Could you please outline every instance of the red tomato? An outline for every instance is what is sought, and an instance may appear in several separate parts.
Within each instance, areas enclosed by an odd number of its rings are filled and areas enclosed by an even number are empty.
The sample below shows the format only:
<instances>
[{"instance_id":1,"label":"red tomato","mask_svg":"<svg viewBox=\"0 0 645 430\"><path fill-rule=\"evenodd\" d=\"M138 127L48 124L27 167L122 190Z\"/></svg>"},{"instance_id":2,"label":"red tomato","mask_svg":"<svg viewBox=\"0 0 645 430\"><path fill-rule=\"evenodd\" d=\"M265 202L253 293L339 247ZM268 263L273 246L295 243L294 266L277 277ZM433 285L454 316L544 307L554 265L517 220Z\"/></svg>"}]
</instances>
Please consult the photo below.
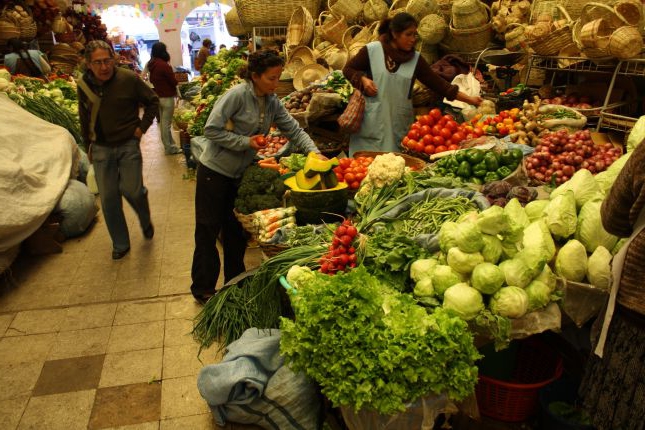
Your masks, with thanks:
<instances>
[{"instance_id":1,"label":"red tomato","mask_svg":"<svg viewBox=\"0 0 645 430\"><path fill-rule=\"evenodd\" d=\"M407 145L409 139L406 134L402 140L402 145L405 146Z\"/></svg>"},{"instance_id":2,"label":"red tomato","mask_svg":"<svg viewBox=\"0 0 645 430\"><path fill-rule=\"evenodd\" d=\"M421 125L418 121L417 121L413 123L410 127L411 130L416 130L420 129Z\"/></svg>"},{"instance_id":3,"label":"red tomato","mask_svg":"<svg viewBox=\"0 0 645 430\"><path fill-rule=\"evenodd\" d=\"M447 140L451 139L452 135L452 131L446 127L441 129L440 134L445 140Z\"/></svg>"},{"instance_id":4,"label":"red tomato","mask_svg":"<svg viewBox=\"0 0 645 430\"><path fill-rule=\"evenodd\" d=\"M430 116L428 115L422 115L420 116L419 116L418 120L421 125L430 125Z\"/></svg>"},{"instance_id":5,"label":"red tomato","mask_svg":"<svg viewBox=\"0 0 645 430\"><path fill-rule=\"evenodd\" d=\"M431 131L434 136L437 136L441 134L441 129L442 127L438 125L434 125L431 130Z\"/></svg>"},{"instance_id":6,"label":"red tomato","mask_svg":"<svg viewBox=\"0 0 645 430\"><path fill-rule=\"evenodd\" d=\"M361 182L365 177L367 175L363 172L358 172L360 173L356 173L355 176L356 181L357 181Z\"/></svg>"},{"instance_id":7,"label":"red tomato","mask_svg":"<svg viewBox=\"0 0 645 430\"><path fill-rule=\"evenodd\" d=\"M452 120L446 122L446 128L447 128L454 132L455 131L457 130L459 126L456 121Z\"/></svg>"},{"instance_id":8,"label":"red tomato","mask_svg":"<svg viewBox=\"0 0 645 430\"><path fill-rule=\"evenodd\" d=\"M437 145L435 152L438 153L444 152L448 150L448 148L446 146L442 145L438 146Z\"/></svg>"},{"instance_id":9,"label":"red tomato","mask_svg":"<svg viewBox=\"0 0 645 430\"><path fill-rule=\"evenodd\" d=\"M452 144L448 146L448 150L458 150L460 148L459 145L455 144Z\"/></svg>"},{"instance_id":10,"label":"red tomato","mask_svg":"<svg viewBox=\"0 0 645 430\"><path fill-rule=\"evenodd\" d=\"M420 129L420 136L424 136L430 134L431 132L431 127L427 125L422 125Z\"/></svg>"},{"instance_id":11,"label":"red tomato","mask_svg":"<svg viewBox=\"0 0 645 430\"><path fill-rule=\"evenodd\" d=\"M497 130L499 134L500 134L503 136L507 135L509 132L509 130L507 126L504 125L500 127L499 126Z\"/></svg>"},{"instance_id":12,"label":"red tomato","mask_svg":"<svg viewBox=\"0 0 645 430\"><path fill-rule=\"evenodd\" d=\"M482 136L484 134L484 130L480 127L475 127L473 131L474 134L478 137Z\"/></svg>"},{"instance_id":13,"label":"red tomato","mask_svg":"<svg viewBox=\"0 0 645 430\"><path fill-rule=\"evenodd\" d=\"M445 120L446 124L449 121L454 121L454 117L451 115L449 114L445 114L447 115L443 115L442 119Z\"/></svg>"},{"instance_id":14,"label":"red tomato","mask_svg":"<svg viewBox=\"0 0 645 430\"><path fill-rule=\"evenodd\" d=\"M421 153L425 152L424 151L424 147L423 143L419 142L417 142L415 146L414 151Z\"/></svg>"},{"instance_id":15,"label":"red tomato","mask_svg":"<svg viewBox=\"0 0 645 430\"><path fill-rule=\"evenodd\" d=\"M408 132L407 137L411 140L418 141L418 140L420 136L419 131L415 129L412 129Z\"/></svg>"},{"instance_id":16,"label":"red tomato","mask_svg":"<svg viewBox=\"0 0 645 430\"><path fill-rule=\"evenodd\" d=\"M350 183L355 181L356 179L355 174L353 173L348 173L344 175L345 182Z\"/></svg>"},{"instance_id":17,"label":"red tomato","mask_svg":"<svg viewBox=\"0 0 645 430\"><path fill-rule=\"evenodd\" d=\"M445 144L445 139L441 136L434 136L433 138L433 142L436 147L438 147Z\"/></svg>"},{"instance_id":18,"label":"red tomato","mask_svg":"<svg viewBox=\"0 0 645 430\"><path fill-rule=\"evenodd\" d=\"M464 140L465 138L464 132L458 131L454 133L453 134L451 138L452 143L457 144Z\"/></svg>"},{"instance_id":19,"label":"red tomato","mask_svg":"<svg viewBox=\"0 0 645 430\"><path fill-rule=\"evenodd\" d=\"M430 110L429 115L433 117L436 121L437 120L440 118L441 118L442 114L441 110L437 108L432 108L434 109Z\"/></svg>"},{"instance_id":20,"label":"red tomato","mask_svg":"<svg viewBox=\"0 0 645 430\"><path fill-rule=\"evenodd\" d=\"M430 144L425 146L424 151L426 154L431 155L435 153L435 146Z\"/></svg>"},{"instance_id":21,"label":"red tomato","mask_svg":"<svg viewBox=\"0 0 645 430\"><path fill-rule=\"evenodd\" d=\"M360 187L360 183L358 181L354 181L353 183L352 181L350 185L349 183L349 187L352 189L358 189Z\"/></svg>"},{"instance_id":22,"label":"red tomato","mask_svg":"<svg viewBox=\"0 0 645 430\"><path fill-rule=\"evenodd\" d=\"M425 146L426 146L433 143L433 136L432 134L428 134L424 136L423 135L422 141Z\"/></svg>"},{"instance_id":23,"label":"red tomato","mask_svg":"<svg viewBox=\"0 0 645 430\"><path fill-rule=\"evenodd\" d=\"M499 117L503 118L502 119L510 117L509 116L509 112L505 110L499 113Z\"/></svg>"},{"instance_id":24,"label":"red tomato","mask_svg":"<svg viewBox=\"0 0 645 430\"><path fill-rule=\"evenodd\" d=\"M413 151L416 150L417 140L412 140L411 138L408 143L408 148Z\"/></svg>"},{"instance_id":25,"label":"red tomato","mask_svg":"<svg viewBox=\"0 0 645 430\"><path fill-rule=\"evenodd\" d=\"M341 158L339 161L339 163L340 167L344 169L348 167L352 164L353 159L351 158Z\"/></svg>"}]
</instances>

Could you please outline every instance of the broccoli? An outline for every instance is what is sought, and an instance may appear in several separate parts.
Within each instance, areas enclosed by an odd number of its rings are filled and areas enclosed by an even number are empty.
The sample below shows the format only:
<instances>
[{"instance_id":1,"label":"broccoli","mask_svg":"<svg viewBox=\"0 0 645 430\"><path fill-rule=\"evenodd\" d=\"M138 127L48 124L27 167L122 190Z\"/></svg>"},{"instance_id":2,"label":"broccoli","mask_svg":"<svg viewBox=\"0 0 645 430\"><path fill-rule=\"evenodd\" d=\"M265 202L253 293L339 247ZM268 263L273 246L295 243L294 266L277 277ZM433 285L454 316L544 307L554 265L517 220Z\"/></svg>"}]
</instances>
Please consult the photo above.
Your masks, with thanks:
<instances>
[{"instance_id":1,"label":"broccoli","mask_svg":"<svg viewBox=\"0 0 645 430\"><path fill-rule=\"evenodd\" d=\"M271 208L280 207L282 204L282 198L285 191L285 187L279 173L274 170L262 168L253 164L245 171L238 189L238 194L235 203L235 207L241 214L249 214L256 211Z\"/></svg>"}]
</instances>

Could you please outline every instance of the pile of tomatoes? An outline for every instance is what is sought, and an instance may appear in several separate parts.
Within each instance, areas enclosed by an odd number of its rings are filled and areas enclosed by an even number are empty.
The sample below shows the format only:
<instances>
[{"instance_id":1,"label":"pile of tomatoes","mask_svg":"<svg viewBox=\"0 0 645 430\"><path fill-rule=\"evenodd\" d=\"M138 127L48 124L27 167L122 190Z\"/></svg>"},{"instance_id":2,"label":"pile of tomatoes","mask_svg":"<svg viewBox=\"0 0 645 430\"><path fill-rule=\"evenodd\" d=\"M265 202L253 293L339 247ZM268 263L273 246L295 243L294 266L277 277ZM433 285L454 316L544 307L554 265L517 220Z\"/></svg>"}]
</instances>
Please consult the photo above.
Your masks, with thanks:
<instances>
[{"instance_id":1,"label":"pile of tomatoes","mask_svg":"<svg viewBox=\"0 0 645 430\"><path fill-rule=\"evenodd\" d=\"M340 182L346 182L350 190L356 190L360 187L361 181L366 177L368 166L373 162L373 157L364 157L360 156L353 158L343 158L339 159L339 165L333 169L337 177Z\"/></svg>"},{"instance_id":2,"label":"pile of tomatoes","mask_svg":"<svg viewBox=\"0 0 645 430\"><path fill-rule=\"evenodd\" d=\"M329 251L320 258L320 272L328 274L333 274L345 271L355 267L357 263L356 250L354 246L358 233L357 229L350 220L344 220L334 231L332 242L329 246Z\"/></svg>"},{"instance_id":3,"label":"pile of tomatoes","mask_svg":"<svg viewBox=\"0 0 645 430\"><path fill-rule=\"evenodd\" d=\"M459 144L468 137L463 127L457 123L452 115L443 115L440 109L434 108L428 114L418 116L416 121L411 125L407 135L403 138L402 143L403 147L413 152L429 155L446 151L459 149Z\"/></svg>"},{"instance_id":4,"label":"pile of tomatoes","mask_svg":"<svg viewBox=\"0 0 645 430\"><path fill-rule=\"evenodd\" d=\"M520 121L520 114L521 112L519 108L513 108L513 109L501 111L498 115L488 117L484 119L482 114L478 114L469 121L469 123L464 123L466 130L478 137L484 134L505 136L516 131L515 127L517 122Z\"/></svg>"}]
</instances>

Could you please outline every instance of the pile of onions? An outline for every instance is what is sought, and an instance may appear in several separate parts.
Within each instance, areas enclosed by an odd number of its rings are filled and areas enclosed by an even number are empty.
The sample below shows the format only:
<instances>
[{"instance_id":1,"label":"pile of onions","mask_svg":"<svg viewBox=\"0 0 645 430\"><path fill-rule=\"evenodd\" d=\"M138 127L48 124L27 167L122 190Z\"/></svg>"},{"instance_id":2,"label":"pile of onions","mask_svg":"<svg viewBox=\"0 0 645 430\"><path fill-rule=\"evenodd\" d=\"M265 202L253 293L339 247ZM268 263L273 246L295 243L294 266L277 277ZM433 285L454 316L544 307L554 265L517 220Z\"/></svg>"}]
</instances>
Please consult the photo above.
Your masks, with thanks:
<instances>
[{"instance_id":1,"label":"pile of onions","mask_svg":"<svg viewBox=\"0 0 645 430\"><path fill-rule=\"evenodd\" d=\"M539 182L550 182L554 180L555 184L559 185L569 180L578 169L586 169L593 173L598 173L605 170L622 155L622 150L609 143L597 145L592 141L589 130L583 130L570 134L566 130L562 129L555 132L541 136L541 143L537 145L533 154L525 158L525 165L530 178Z\"/></svg>"}]
</instances>

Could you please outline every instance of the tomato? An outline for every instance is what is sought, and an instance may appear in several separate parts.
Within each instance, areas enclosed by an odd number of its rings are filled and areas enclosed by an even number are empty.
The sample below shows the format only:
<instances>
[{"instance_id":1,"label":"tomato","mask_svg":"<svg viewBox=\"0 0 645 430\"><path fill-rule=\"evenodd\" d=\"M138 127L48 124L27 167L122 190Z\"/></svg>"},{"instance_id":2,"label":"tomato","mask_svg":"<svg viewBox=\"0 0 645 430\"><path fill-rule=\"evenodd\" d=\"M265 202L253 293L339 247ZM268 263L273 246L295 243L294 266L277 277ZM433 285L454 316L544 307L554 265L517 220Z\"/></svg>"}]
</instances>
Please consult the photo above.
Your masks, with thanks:
<instances>
[{"instance_id":1,"label":"tomato","mask_svg":"<svg viewBox=\"0 0 645 430\"><path fill-rule=\"evenodd\" d=\"M408 141L409 139L406 134L402 140L402 144L403 146L407 146Z\"/></svg>"},{"instance_id":2,"label":"tomato","mask_svg":"<svg viewBox=\"0 0 645 430\"><path fill-rule=\"evenodd\" d=\"M448 146L448 150L458 150L460 148L459 145L455 144L452 144Z\"/></svg>"},{"instance_id":3,"label":"tomato","mask_svg":"<svg viewBox=\"0 0 645 430\"><path fill-rule=\"evenodd\" d=\"M501 111L499 114L499 118L500 116L503 120L504 119L509 117L509 115L508 111Z\"/></svg>"},{"instance_id":4,"label":"tomato","mask_svg":"<svg viewBox=\"0 0 645 430\"><path fill-rule=\"evenodd\" d=\"M409 149L414 151L418 142L416 141L418 140L414 140L410 139L408 143L408 147Z\"/></svg>"},{"instance_id":5,"label":"tomato","mask_svg":"<svg viewBox=\"0 0 645 430\"><path fill-rule=\"evenodd\" d=\"M431 155L435 153L435 146L431 144L425 146L424 151L426 154Z\"/></svg>"},{"instance_id":6,"label":"tomato","mask_svg":"<svg viewBox=\"0 0 645 430\"><path fill-rule=\"evenodd\" d=\"M506 125L513 125L514 123L513 119L509 117L505 118L504 118L502 122Z\"/></svg>"},{"instance_id":7,"label":"tomato","mask_svg":"<svg viewBox=\"0 0 645 430\"><path fill-rule=\"evenodd\" d=\"M417 130L421 128L421 124L417 121L418 122L414 122L410 127L411 130Z\"/></svg>"},{"instance_id":8,"label":"tomato","mask_svg":"<svg viewBox=\"0 0 645 430\"><path fill-rule=\"evenodd\" d=\"M440 135L442 127L438 125L434 125L431 130L433 135L436 136Z\"/></svg>"},{"instance_id":9,"label":"tomato","mask_svg":"<svg viewBox=\"0 0 645 430\"><path fill-rule=\"evenodd\" d=\"M267 141L264 136L258 136L254 138L255 143L260 147L262 147L266 146L267 142Z\"/></svg>"},{"instance_id":10,"label":"tomato","mask_svg":"<svg viewBox=\"0 0 645 430\"><path fill-rule=\"evenodd\" d=\"M418 117L418 120L421 125L430 125L430 116L428 115L422 115Z\"/></svg>"},{"instance_id":11,"label":"tomato","mask_svg":"<svg viewBox=\"0 0 645 430\"><path fill-rule=\"evenodd\" d=\"M465 139L465 135L463 132L459 131L453 133L451 140L453 143L457 144L464 140Z\"/></svg>"},{"instance_id":12,"label":"tomato","mask_svg":"<svg viewBox=\"0 0 645 430\"><path fill-rule=\"evenodd\" d=\"M414 151L421 153L425 152L424 151L424 147L423 143L419 142L417 142L415 146Z\"/></svg>"},{"instance_id":13,"label":"tomato","mask_svg":"<svg viewBox=\"0 0 645 430\"><path fill-rule=\"evenodd\" d=\"M446 123L450 121L454 121L454 117L452 115L446 114L447 115L443 115L442 120L444 120L444 123Z\"/></svg>"},{"instance_id":14,"label":"tomato","mask_svg":"<svg viewBox=\"0 0 645 430\"><path fill-rule=\"evenodd\" d=\"M504 136L508 134L509 134L509 128L504 125L503 125L497 129L498 133Z\"/></svg>"},{"instance_id":15,"label":"tomato","mask_svg":"<svg viewBox=\"0 0 645 430\"><path fill-rule=\"evenodd\" d=\"M436 151L434 152L439 153L444 152L448 150L449 149L446 146L442 145L436 147Z\"/></svg>"},{"instance_id":16,"label":"tomato","mask_svg":"<svg viewBox=\"0 0 645 430\"><path fill-rule=\"evenodd\" d=\"M344 175L345 182L350 183L355 181L356 179L355 174L353 173L348 173Z\"/></svg>"},{"instance_id":17,"label":"tomato","mask_svg":"<svg viewBox=\"0 0 645 430\"><path fill-rule=\"evenodd\" d=\"M365 172L359 172L354 175L356 180L356 181L360 182L364 179L366 175Z\"/></svg>"},{"instance_id":18,"label":"tomato","mask_svg":"<svg viewBox=\"0 0 645 430\"><path fill-rule=\"evenodd\" d=\"M447 128L454 132L455 131L457 130L459 126L456 121L452 120L446 122L446 128Z\"/></svg>"},{"instance_id":19,"label":"tomato","mask_svg":"<svg viewBox=\"0 0 645 430\"><path fill-rule=\"evenodd\" d=\"M431 132L431 127L430 127L427 125L422 125L420 129L420 136L424 136L430 134Z\"/></svg>"},{"instance_id":20,"label":"tomato","mask_svg":"<svg viewBox=\"0 0 645 430\"><path fill-rule=\"evenodd\" d=\"M339 163L340 167L344 169L348 167L352 164L353 159L351 158L341 158L339 161ZM406 137L407 139L407 136Z\"/></svg>"},{"instance_id":21,"label":"tomato","mask_svg":"<svg viewBox=\"0 0 645 430\"><path fill-rule=\"evenodd\" d=\"M474 134L478 137L483 135L484 134L484 130L480 127L475 127L473 131Z\"/></svg>"},{"instance_id":22,"label":"tomato","mask_svg":"<svg viewBox=\"0 0 645 430\"><path fill-rule=\"evenodd\" d=\"M436 147L443 145L444 145L445 141L445 139L441 136L434 136L433 138L433 142Z\"/></svg>"},{"instance_id":23,"label":"tomato","mask_svg":"<svg viewBox=\"0 0 645 430\"><path fill-rule=\"evenodd\" d=\"M445 140L451 139L452 135L452 131L446 127L441 129L440 134Z\"/></svg>"},{"instance_id":24,"label":"tomato","mask_svg":"<svg viewBox=\"0 0 645 430\"><path fill-rule=\"evenodd\" d=\"M429 115L433 117L436 120L440 119L442 117L442 113L440 109L438 108L432 108L434 109L430 110Z\"/></svg>"},{"instance_id":25,"label":"tomato","mask_svg":"<svg viewBox=\"0 0 645 430\"><path fill-rule=\"evenodd\" d=\"M426 134L422 139L423 144L427 146L428 145L433 143L433 135L429 134Z\"/></svg>"},{"instance_id":26,"label":"tomato","mask_svg":"<svg viewBox=\"0 0 645 430\"><path fill-rule=\"evenodd\" d=\"M360 187L360 183L358 181L354 181L353 183L352 181L350 185L349 183L349 187L352 189L358 189Z\"/></svg>"},{"instance_id":27,"label":"tomato","mask_svg":"<svg viewBox=\"0 0 645 430\"><path fill-rule=\"evenodd\" d=\"M411 140L417 141L418 140L420 136L419 131L415 129L412 129L408 132L407 137Z\"/></svg>"}]
</instances>

